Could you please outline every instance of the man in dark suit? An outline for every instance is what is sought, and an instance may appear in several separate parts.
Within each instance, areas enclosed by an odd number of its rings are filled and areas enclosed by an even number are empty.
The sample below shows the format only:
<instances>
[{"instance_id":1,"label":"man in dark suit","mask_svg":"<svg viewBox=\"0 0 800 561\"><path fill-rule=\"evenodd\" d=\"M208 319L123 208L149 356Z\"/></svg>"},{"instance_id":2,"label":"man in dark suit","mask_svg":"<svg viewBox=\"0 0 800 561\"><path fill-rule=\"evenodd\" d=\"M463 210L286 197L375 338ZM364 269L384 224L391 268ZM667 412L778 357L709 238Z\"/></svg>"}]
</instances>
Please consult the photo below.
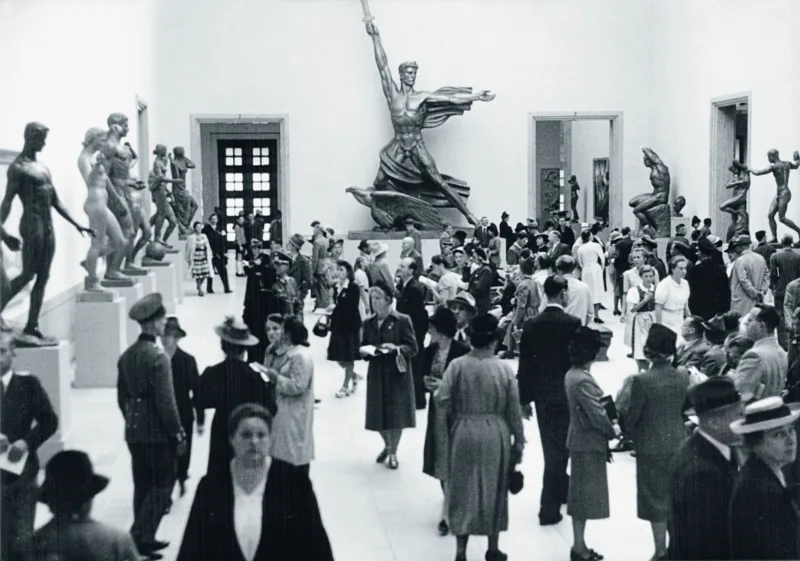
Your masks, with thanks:
<instances>
[{"instance_id":1,"label":"man in dark suit","mask_svg":"<svg viewBox=\"0 0 800 561\"><path fill-rule=\"evenodd\" d=\"M488 217L483 216L481 219L479 224L475 227L474 231L473 236L478 242L480 247L486 247L488 244L489 235L488 234L488 230L489 222Z\"/></svg>"},{"instance_id":2,"label":"man in dark suit","mask_svg":"<svg viewBox=\"0 0 800 561\"><path fill-rule=\"evenodd\" d=\"M703 319L698 316L690 316L685 319L681 329L681 334L683 341L678 348L675 356L674 363L676 367L683 367L687 368L692 367L699 368L706 354L712 347L704 340L704 334Z\"/></svg>"},{"instance_id":3,"label":"man in dark suit","mask_svg":"<svg viewBox=\"0 0 800 561\"><path fill-rule=\"evenodd\" d=\"M677 242L682 243L687 246L691 245L689 240L686 236L686 227L684 223L679 223L676 227L675 235L668 240L666 251L669 258L672 254L672 248L674 243Z\"/></svg>"},{"instance_id":4,"label":"man in dark suit","mask_svg":"<svg viewBox=\"0 0 800 561\"><path fill-rule=\"evenodd\" d=\"M400 261L397 272L400 282L397 288L398 295L396 307L397 311L410 316L419 350L423 348L428 326L428 316L425 304L425 289L416 278L417 272L417 263L413 258L407 257ZM423 382L424 354L420 352L412 358L412 373L414 380L415 401L417 410L426 408L425 389Z\"/></svg>"},{"instance_id":5,"label":"man in dark suit","mask_svg":"<svg viewBox=\"0 0 800 561\"><path fill-rule=\"evenodd\" d=\"M161 339L166 354L170 357L173 377L173 386L180 419L186 436L186 453L178 458L176 478L179 484L181 497L185 495L185 483L188 478L188 470L190 462L194 424L196 418L198 435L202 435L204 431L205 411L196 400L199 372L196 359L179 346L179 341L187 335L182 328L177 317L172 316L167 318L164 333Z\"/></svg>"},{"instance_id":6,"label":"man in dark suit","mask_svg":"<svg viewBox=\"0 0 800 561\"><path fill-rule=\"evenodd\" d=\"M571 255L571 247L565 243L562 243L561 234L557 231L554 230L548 233L548 255L554 263L556 262L559 257L566 255Z\"/></svg>"},{"instance_id":7,"label":"man in dark suit","mask_svg":"<svg viewBox=\"0 0 800 561\"><path fill-rule=\"evenodd\" d=\"M224 232L219 229L219 218L216 214L212 214L209 218L209 222L204 226L203 231L209 241L209 247L212 257L211 259L213 270L219 274L225 293L231 293L229 285L227 270L227 243ZM207 278L207 288L206 292L213 295L213 274Z\"/></svg>"},{"instance_id":8,"label":"man in dark suit","mask_svg":"<svg viewBox=\"0 0 800 561\"><path fill-rule=\"evenodd\" d=\"M698 241L699 261L687 270L686 279L690 287L689 307L692 313L708 321L715 316L727 312L730 308L730 285L725 266L717 261L714 257L720 253L712 242L706 237L701 237Z\"/></svg>"},{"instance_id":9,"label":"man in dark suit","mask_svg":"<svg viewBox=\"0 0 800 561\"><path fill-rule=\"evenodd\" d=\"M630 257L633 245L633 242L630 236L631 229L627 226L622 228L621 232L622 238L615 242L614 241L615 255L613 264L616 277L614 290L615 298L615 304L618 299L621 301L627 297L623 292L624 283L622 274L631 268Z\"/></svg>"},{"instance_id":10,"label":"man in dark suit","mask_svg":"<svg viewBox=\"0 0 800 561\"><path fill-rule=\"evenodd\" d=\"M37 450L58 429L58 420L50 401L38 378L28 372L14 371L15 346L14 335L8 332L0 332L0 453L7 452L9 462L21 462L26 453L27 457L20 476L4 471L0 477L0 559L12 561L32 559L31 552L37 497L37 477L39 469Z\"/></svg>"},{"instance_id":11,"label":"man in dark suit","mask_svg":"<svg viewBox=\"0 0 800 561\"><path fill-rule=\"evenodd\" d=\"M698 429L682 445L671 461L669 481L669 537L668 558L679 560L712 560L731 559L729 526L730 514L729 510L737 468L737 458L730 445L739 443L729 424L743 415L743 404L731 380L716 376L692 388L689 397L697 416Z\"/></svg>"},{"instance_id":12,"label":"man in dark suit","mask_svg":"<svg viewBox=\"0 0 800 561\"><path fill-rule=\"evenodd\" d=\"M791 323L791 315L787 318L784 313L784 302L787 285L800 277L800 255L795 252L792 247L794 241L792 235L788 234L781 239L782 249L771 256L768 262L770 266L770 287L773 293L776 308L781 316L781 321L778 328L778 339L783 349L788 350L788 340L787 319Z\"/></svg>"},{"instance_id":13,"label":"man in dark suit","mask_svg":"<svg viewBox=\"0 0 800 561\"><path fill-rule=\"evenodd\" d=\"M566 471L568 460L566 441L569 425L569 410L564 383L566 373L570 368L567 349L569 343L578 332L582 322L564 311L567 301L567 281L559 274L545 279L544 290L547 304L542 313L525 321L521 338L518 378L521 403L529 418L531 414L531 402L535 402L536 412L545 464L539 515L540 525L552 525L561 521L560 507L566 500L569 481Z\"/></svg>"},{"instance_id":14,"label":"man in dark suit","mask_svg":"<svg viewBox=\"0 0 800 561\"><path fill-rule=\"evenodd\" d=\"M762 256L767 264L769 264L772 256L778 251L773 245L767 243L767 236L764 230L756 231L755 237L758 245L752 251Z\"/></svg>"},{"instance_id":15,"label":"man in dark suit","mask_svg":"<svg viewBox=\"0 0 800 561\"><path fill-rule=\"evenodd\" d=\"M137 341L123 353L118 362L117 401L125 420L125 439L131 454L134 489L134 518L131 535L141 554L156 559L162 558L158 551L167 547L169 543L157 541L155 537L160 521L169 505L172 488L174 484L177 457L185 452L186 436L180 420L174 390L171 365L168 357L156 344L156 339L163 335L166 322L166 311L161 293L151 293L140 300L129 310L129 317L140 324L141 333Z\"/></svg>"},{"instance_id":16,"label":"man in dark suit","mask_svg":"<svg viewBox=\"0 0 800 561\"><path fill-rule=\"evenodd\" d=\"M574 244L576 240L575 233L570 225L568 223L563 213L559 218L558 221L557 231L560 235L561 241L571 249Z\"/></svg>"}]
</instances>

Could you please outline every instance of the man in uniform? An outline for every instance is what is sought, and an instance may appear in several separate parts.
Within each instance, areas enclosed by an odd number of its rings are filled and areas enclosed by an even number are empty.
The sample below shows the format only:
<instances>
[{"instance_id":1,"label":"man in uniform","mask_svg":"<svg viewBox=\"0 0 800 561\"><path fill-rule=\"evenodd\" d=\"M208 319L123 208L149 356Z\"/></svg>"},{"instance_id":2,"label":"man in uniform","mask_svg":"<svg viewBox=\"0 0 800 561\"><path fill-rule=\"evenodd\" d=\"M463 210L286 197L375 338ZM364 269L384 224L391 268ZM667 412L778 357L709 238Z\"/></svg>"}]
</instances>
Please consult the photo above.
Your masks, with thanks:
<instances>
[{"instance_id":1,"label":"man in uniform","mask_svg":"<svg viewBox=\"0 0 800 561\"><path fill-rule=\"evenodd\" d=\"M303 305L298 296L297 286L295 280L288 273L292 260L284 251L278 251L274 253L273 260L276 270L277 277L273 289L279 313L288 316L293 315L302 321L302 313Z\"/></svg>"},{"instance_id":2,"label":"man in uniform","mask_svg":"<svg viewBox=\"0 0 800 561\"><path fill-rule=\"evenodd\" d=\"M299 234L293 234L286 247L288 254L292 260L288 273L295 281L297 289L297 294L298 298L302 304L307 296L311 287L312 277L311 263L308 257L300 253L300 250L305 243L303 236Z\"/></svg>"},{"instance_id":3,"label":"man in uniform","mask_svg":"<svg viewBox=\"0 0 800 561\"><path fill-rule=\"evenodd\" d=\"M161 293L152 293L139 300L130 310L129 317L141 325L141 333L138 340L119 358L117 392L118 404L125 420L125 438L131 454L134 485L134 518L131 535L140 553L153 559L162 559L158 551L167 547L169 543L157 541L155 537L162 517L169 506L171 493L175 478L177 456L185 452L185 434L180 419L175 397L170 359L156 344L156 339L164 335L166 314Z\"/></svg>"}]
</instances>

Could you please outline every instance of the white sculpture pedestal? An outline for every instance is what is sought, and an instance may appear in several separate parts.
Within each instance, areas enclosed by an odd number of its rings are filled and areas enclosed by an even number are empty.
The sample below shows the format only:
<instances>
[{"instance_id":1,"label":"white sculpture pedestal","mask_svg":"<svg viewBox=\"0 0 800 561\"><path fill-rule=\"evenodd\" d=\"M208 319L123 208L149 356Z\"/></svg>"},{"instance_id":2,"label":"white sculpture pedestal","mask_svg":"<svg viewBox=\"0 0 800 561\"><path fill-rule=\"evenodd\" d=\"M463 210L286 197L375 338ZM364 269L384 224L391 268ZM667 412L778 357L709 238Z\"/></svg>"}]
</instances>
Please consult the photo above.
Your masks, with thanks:
<instances>
[{"instance_id":1,"label":"white sculpture pedestal","mask_svg":"<svg viewBox=\"0 0 800 561\"><path fill-rule=\"evenodd\" d=\"M111 301L99 301L90 294L85 292L78 295L76 304L75 315L76 324L80 327L76 335L76 362L74 388L104 388L117 387L117 361L127 347L127 315L125 301L116 295Z\"/></svg>"},{"instance_id":2,"label":"white sculpture pedestal","mask_svg":"<svg viewBox=\"0 0 800 561\"><path fill-rule=\"evenodd\" d=\"M129 272L128 276L134 280L140 282L143 288L143 297L158 290L157 285L157 280L156 275L147 269L142 269L144 270L135 273Z\"/></svg>"},{"instance_id":3,"label":"white sculpture pedestal","mask_svg":"<svg viewBox=\"0 0 800 561\"><path fill-rule=\"evenodd\" d=\"M140 330L138 323L128 318L128 313L135 303L144 297L144 288L138 277L131 277L137 282L131 287L108 287L109 290L117 294L119 297L124 299L125 311L125 320L127 324L126 333L126 346L132 345L138 338Z\"/></svg>"},{"instance_id":4,"label":"white sculpture pedestal","mask_svg":"<svg viewBox=\"0 0 800 561\"><path fill-rule=\"evenodd\" d=\"M186 265L184 259L183 250L173 249L175 250L167 250L164 261L168 262L174 266L176 273L176 277L177 283L175 296L178 304L183 304L184 289L183 286L184 285L186 270L185 272Z\"/></svg>"},{"instance_id":5,"label":"white sculpture pedestal","mask_svg":"<svg viewBox=\"0 0 800 561\"><path fill-rule=\"evenodd\" d=\"M55 434L46 441L38 450L39 459L42 466L54 455L65 448L65 443L71 432L71 382L73 378L74 364L72 360L73 349L71 344L67 341L61 340L57 346L32 348L17 348L14 366L16 370L30 373L38 378L47 394L58 418L58 428Z\"/></svg>"},{"instance_id":6,"label":"white sculpture pedestal","mask_svg":"<svg viewBox=\"0 0 800 561\"><path fill-rule=\"evenodd\" d=\"M168 262L164 261L144 261L143 266L154 274L155 274L157 287L163 298L164 306L169 314L176 314L177 302L178 282L176 276L177 272L175 266Z\"/></svg>"}]
</instances>

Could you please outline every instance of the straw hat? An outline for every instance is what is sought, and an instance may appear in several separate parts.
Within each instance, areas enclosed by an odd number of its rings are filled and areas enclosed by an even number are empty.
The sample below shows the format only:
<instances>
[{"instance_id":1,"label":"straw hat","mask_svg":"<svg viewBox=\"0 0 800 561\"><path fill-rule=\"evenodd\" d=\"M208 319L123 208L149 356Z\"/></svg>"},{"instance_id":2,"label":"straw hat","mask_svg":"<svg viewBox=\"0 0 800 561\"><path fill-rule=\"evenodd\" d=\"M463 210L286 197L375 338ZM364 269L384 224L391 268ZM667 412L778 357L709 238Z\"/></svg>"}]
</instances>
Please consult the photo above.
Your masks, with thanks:
<instances>
[{"instance_id":1,"label":"straw hat","mask_svg":"<svg viewBox=\"0 0 800 561\"><path fill-rule=\"evenodd\" d=\"M759 400L747 406L745 410L745 418L734 421L730 426L731 430L736 434L745 434L769 430L796 422L800 416L800 403L785 404L782 398L776 396Z\"/></svg>"}]
</instances>

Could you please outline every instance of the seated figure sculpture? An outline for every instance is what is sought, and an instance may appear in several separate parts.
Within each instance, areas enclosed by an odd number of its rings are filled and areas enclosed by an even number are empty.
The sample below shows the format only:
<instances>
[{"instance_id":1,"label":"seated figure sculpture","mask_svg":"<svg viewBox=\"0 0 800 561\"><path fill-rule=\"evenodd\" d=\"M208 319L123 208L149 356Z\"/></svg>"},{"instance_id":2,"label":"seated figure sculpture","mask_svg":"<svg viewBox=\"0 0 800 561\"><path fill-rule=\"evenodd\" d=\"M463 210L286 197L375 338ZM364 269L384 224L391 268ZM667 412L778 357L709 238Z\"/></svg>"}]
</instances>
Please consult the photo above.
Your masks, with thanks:
<instances>
[{"instance_id":1,"label":"seated figure sculpture","mask_svg":"<svg viewBox=\"0 0 800 561\"><path fill-rule=\"evenodd\" d=\"M54 209L80 232L95 236L94 231L77 223L58 197L49 169L37 160L37 154L44 148L49 129L40 123L32 122L26 125L24 135L24 146L21 152L8 168L6 193L0 205L0 224L4 224L9 216L13 200L19 196L23 212L21 217L19 231L22 242L22 272L8 283L8 289L0 293L0 313L10 302L30 281L35 280L31 293L27 323L17 340L21 346L51 346L57 344L57 340L43 335L39 329L39 318L44 300L46 286L49 280L56 242L51 210ZM16 243L4 233L5 243L13 250Z\"/></svg>"},{"instance_id":2,"label":"seated figure sculpture","mask_svg":"<svg viewBox=\"0 0 800 561\"><path fill-rule=\"evenodd\" d=\"M733 220L726 233L725 241L729 243L732 239L749 231L749 215L747 209L747 196L751 183L750 173L747 167L735 159L729 168L733 176L726 186L726 189L733 189L733 196L724 202L720 206L719 210L730 214Z\"/></svg>"},{"instance_id":3,"label":"seated figure sculpture","mask_svg":"<svg viewBox=\"0 0 800 561\"><path fill-rule=\"evenodd\" d=\"M646 147L642 148L644 154L643 164L651 169L650 179L654 192L638 195L629 202L634 214L639 221L639 234L641 234L645 226L651 226L659 237L665 237L670 235L670 216L669 197L671 180L669 170L659 157L652 149Z\"/></svg>"},{"instance_id":4,"label":"seated figure sculpture","mask_svg":"<svg viewBox=\"0 0 800 561\"><path fill-rule=\"evenodd\" d=\"M173 154L169 155L170 164L173 181L172 198L172 204L174 212L178 222L179 234L179 240L186 240L192 232L192 221L198 208L197 204L187 189L186 184L186 178L189 170L196 167L194 163L185 156L185 151L183 147L174 147Z\"/></svg>"}]
</instances>

